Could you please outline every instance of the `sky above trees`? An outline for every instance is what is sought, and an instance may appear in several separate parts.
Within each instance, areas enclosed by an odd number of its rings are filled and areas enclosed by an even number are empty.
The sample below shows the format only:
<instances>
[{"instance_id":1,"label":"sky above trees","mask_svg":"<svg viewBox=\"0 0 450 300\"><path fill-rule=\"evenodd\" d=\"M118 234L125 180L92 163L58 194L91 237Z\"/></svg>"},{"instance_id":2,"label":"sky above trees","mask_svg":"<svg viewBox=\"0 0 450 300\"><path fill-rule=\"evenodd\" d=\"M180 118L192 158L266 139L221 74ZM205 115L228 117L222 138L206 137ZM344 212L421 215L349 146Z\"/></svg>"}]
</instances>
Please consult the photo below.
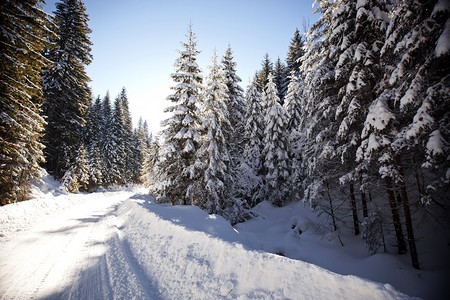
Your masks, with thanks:
<instances>
[{"instance_id":1,"label":"sky above trees","mask_svg":"<svg viewBox=\"0 0 450 300\"><path fill-rule=\"evenodd\" d=\"M198 61L205 77L214 51L218 50L218 55L222 56L230 43L237 66L237 73L242 79L242 86L246 86L256 70L260 69L265 52L274 61L279 57L284 60L287 54L289 43L297 27L302 33L304 25L313 24L318 17L312 13L313 0L247 1L234 0L228 1L157 1L135 0L130 1L118 0L105 1L84 0L90 18L89 25L93 32L90 36L93 43L92 52L94 59L87 69L88 76L92 79L90 84L94 98L99 95L103 98L108 90L114 99L124 86L127 90L131 112L135 125L140 117L147 119L151 132L158 133L160 121L164 118L162 110L168 105L165 99L171 93L170 88L173 84L170 74L174 72L174 63L190 22L198 40L198 48L201 52ZM55 9L55 0L46 0L45 11L52 13Z\"/></svg>"}]
</instances>

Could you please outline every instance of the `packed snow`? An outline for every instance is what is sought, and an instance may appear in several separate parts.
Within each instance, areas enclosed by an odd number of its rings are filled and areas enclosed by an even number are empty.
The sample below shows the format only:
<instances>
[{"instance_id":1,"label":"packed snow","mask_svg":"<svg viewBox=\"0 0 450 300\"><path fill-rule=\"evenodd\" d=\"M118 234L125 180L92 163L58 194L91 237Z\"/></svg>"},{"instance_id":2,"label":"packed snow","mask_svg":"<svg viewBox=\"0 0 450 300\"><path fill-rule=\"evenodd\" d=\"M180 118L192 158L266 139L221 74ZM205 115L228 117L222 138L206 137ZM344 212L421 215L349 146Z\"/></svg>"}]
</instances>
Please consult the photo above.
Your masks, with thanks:
<instances>
[{"instance_id":1,"label":"packed snow","mask_svg":"<svg viewBox=\"0 0 450 300\"><path fill-rule=\"evenodd\" d=\"M32 200L0 207L0 299L28 299L32 298L55 299L289 299L407 299L417 296L426 299L445 299L449 294L443 288L447 271L420 271L412 269L405 258L387 254L368 255L359 238L327 232L318 226L318 217L303 203L294 203L278 209L266 202L259 204L253 211L254 218L233 227L220 216L208 214L194 206L176 206L158 204L141 187L92 193L66 194L48 177L34 189Z\"/></svg>"}]
</instances>

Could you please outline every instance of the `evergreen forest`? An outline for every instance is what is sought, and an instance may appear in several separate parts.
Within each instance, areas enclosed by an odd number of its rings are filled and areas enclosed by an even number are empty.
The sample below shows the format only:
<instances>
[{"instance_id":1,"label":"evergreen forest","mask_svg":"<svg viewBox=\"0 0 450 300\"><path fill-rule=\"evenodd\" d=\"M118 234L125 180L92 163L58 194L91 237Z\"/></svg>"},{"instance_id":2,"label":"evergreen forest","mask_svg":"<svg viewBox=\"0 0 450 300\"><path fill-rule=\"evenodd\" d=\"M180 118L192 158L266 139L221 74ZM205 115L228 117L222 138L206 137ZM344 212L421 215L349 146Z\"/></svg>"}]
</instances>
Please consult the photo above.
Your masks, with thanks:
<instances>
[{"instance_id":1,"label":"evergreen forest","mask_svg":"<svg viewBox=\"0 0 450 300\"><path fill-rule=\"evenodd\" d=\"M444 0L358 0L316 0L314 8L319 20L302 33L294 28L291 41L286 41L287 57L273 60L266 54L249 85L243 88L231 46L222 54L212 53L210 65L205 75L196 61L200 52L193 27L189 26L171 75L173 83L164 111L168 117L162 123L162 131L157 134L150 133L147 124L142 118L134 129L126 88L117 95L93 98L85 68L92 62L89 17L82 0L59 0L54 15L45 14L40 0L9 0L0 2L0 99L0 205L27 200L32 182L39 179L45 171L59 181L68 193L85 192L137 184L145 185L160 203L197 206L211 214L221 215L233 225L252 218L252 208L265 200L277 206L302 201L323 218L323 228L331 232L350 230L365 241L371 254L388 251L410 255L413 268L420 269L420 245L417 232L424 224L449 228L450 190L450 4Z\"/></svg>"}]
</instances>

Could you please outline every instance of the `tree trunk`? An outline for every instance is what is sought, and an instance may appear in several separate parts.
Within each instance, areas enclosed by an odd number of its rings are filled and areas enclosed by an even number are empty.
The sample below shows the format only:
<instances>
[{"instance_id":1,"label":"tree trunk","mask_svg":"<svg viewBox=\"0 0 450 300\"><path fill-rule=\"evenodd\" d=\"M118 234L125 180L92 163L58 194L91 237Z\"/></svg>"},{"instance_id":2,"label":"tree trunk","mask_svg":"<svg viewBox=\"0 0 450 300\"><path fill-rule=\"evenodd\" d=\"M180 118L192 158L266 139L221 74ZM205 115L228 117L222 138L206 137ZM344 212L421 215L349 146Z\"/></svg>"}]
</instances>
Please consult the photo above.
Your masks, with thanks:
<instances>
[{"instance_id":1,"label":"tree trunk","mask_svg":"<svg viewBox=\"0 0 450 300\"><path fill-rule=\"evenodd\" d=\"M363 213L363 217L366 218L368 217L368 211L366 195L364 190L362 188L361 191L361 195L362 205ZM360 176L360 185L362 185L362 179Z\"/></svg>"},{"instance_id":2,"label":"tree trunk","mask_svg":"<svg viewBox=\"0 0 450 300\"><path fill-rule=\"evenodd\" d=\"M332 222L334 231L338 230L337 229L336 221L335 219L334 210L332 202L332 199L329 190L328 182L326 182L327 194L329 200L331 216L332 218Z\"/></svg>"},{"instance_id":3,"label":"tree trunk","mask_svg":"<svg viewBox=\"0 0 450 300\"><path fill-rule=\"evenodd\" d=\"M414 235L411 215L410 211L409 202L407 195L404 176L403 171L399 157L396 157L396 163L400 174L403 178L403 182L400 182L400 188L401 198L403 206L404 214L409 246L412 264L415 269L419 269L420 267L416 246L415 238Z\"/></svg>"},{"instance_id":4,"label":"tree trunk","mask_svg":"<svg viewBox=\"0 0 450 300\"><path fill-rule=\"evenodd\" d=\"M354 235L359 235L360 232L359 227L358 215L357 214L356 200L354 192L354 188L353 183L351 183L349 184L350 192L350 196L352 211L354 227Z\"/></svg>"},{"instance_id":5,"label":"tree trunk","mask_svg":"<svg viewBox=\"0 0 450 300\"><path fill-rule=\"evenodd\" d=\"M407 252L406 245L401 225L400 217L392 185L392 180L390 177L386 176L385 178L384 176L386 186L386 190L388 197L391 210L394 227L396 235L398 251L398 254L404 254Z\"/></svg>"}]
</instances>

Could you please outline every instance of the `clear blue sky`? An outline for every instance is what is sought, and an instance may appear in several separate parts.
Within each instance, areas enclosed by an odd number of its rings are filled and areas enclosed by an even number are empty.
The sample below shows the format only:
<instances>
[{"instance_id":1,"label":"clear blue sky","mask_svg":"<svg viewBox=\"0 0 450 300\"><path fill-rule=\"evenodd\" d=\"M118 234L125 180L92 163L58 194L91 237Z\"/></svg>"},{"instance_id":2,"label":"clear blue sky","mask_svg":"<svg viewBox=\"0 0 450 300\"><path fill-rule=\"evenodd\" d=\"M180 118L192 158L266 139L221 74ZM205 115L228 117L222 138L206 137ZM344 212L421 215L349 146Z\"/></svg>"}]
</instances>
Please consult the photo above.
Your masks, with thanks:
<instances>
[{"instance_id":1,"label":"clear blue sky","mask_svg":"<svg viewBox=\"0 0 450 300\"><path fill-rule=\"evenodd\" d=\"M124 86L127 90L128 97L134 124L141 117L147 120L151 131L155 133L159 130L159 123L164 117L161 111L170 104L164 99L171 93L170 86L174 85L170 77L174 69L173 64L178 56L177 49L181 49L180 42L185 41L185 36L190 21L197 36L199 55L198 62L206 77L207 68L215 48L221 57L230 43L234 53L238 74L242 79L242 86L245 90L249 80L260 67L263 56L268 53L273 62L278 57L285 59L290 41L297 27L303 32L304 23L315 23L317 16L311 13L314 0L209 0L197 1L175 0L84 0L90 19L89 25L93 32L89 37L93 43L92 52L94 59L87 69L94 97L99 95L103 98L108 89L113 100ZM55 0L46 0L47 4L45 10L52 13L55 9Z\"/></svg>"}]
</instances>

